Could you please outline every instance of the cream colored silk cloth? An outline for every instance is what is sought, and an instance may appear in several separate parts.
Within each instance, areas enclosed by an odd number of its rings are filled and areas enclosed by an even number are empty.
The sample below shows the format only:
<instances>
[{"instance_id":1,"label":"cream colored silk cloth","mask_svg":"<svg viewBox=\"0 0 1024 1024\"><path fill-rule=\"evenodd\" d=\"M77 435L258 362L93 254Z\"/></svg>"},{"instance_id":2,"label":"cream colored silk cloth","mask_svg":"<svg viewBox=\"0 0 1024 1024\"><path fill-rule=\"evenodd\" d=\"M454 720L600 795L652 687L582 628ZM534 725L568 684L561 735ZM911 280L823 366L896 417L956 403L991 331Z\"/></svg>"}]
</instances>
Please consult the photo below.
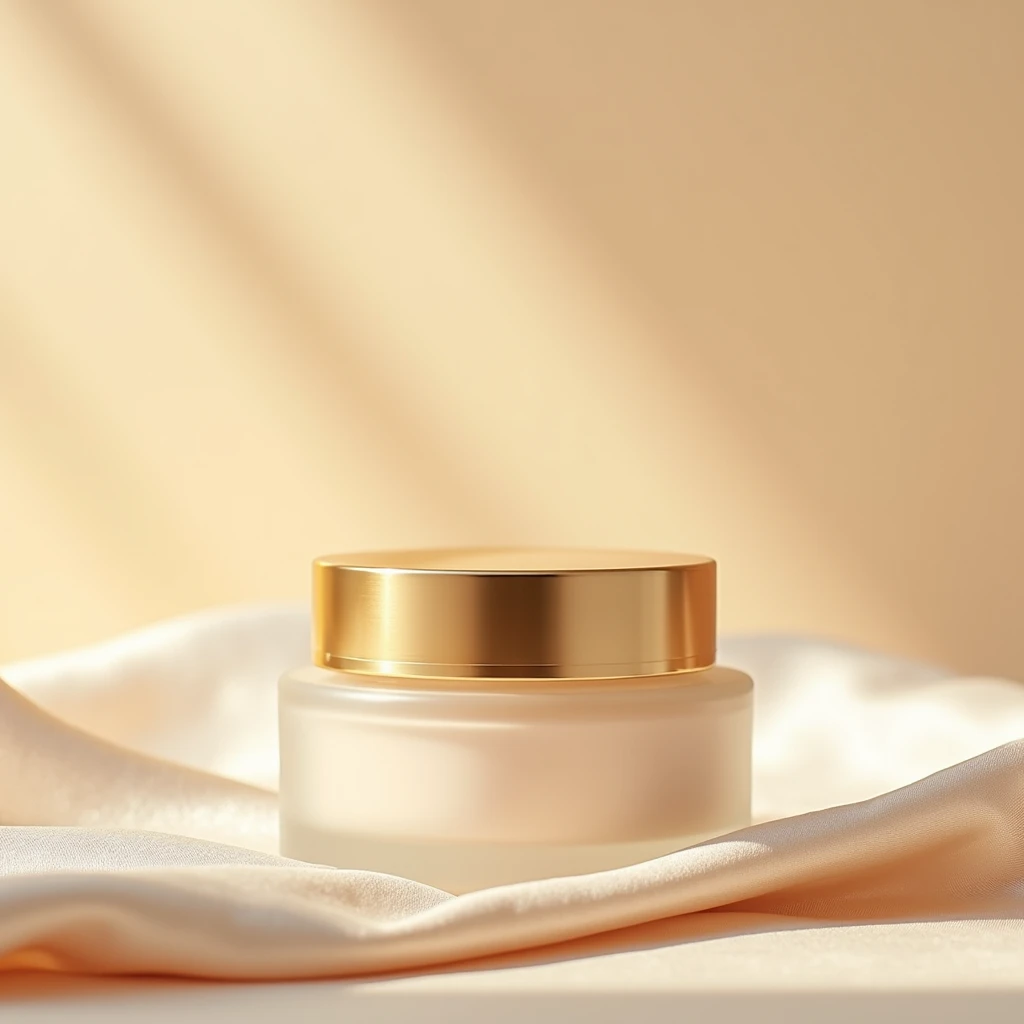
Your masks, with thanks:
<instances>
[{"instance_id":1,"label":"cream colored silk cloth","mask_svg":"<svg viewBox=\"0 0 1024 1024\"><path fill-rule=\"evenodd\" d=\"M1001 957L1024 963L1024 752L1024 686L1006 680L955 678L938 669L801 638L743 638L723 641L721 661L751 671L756 681L755 810L759 825L655 861L599 874L520 884L459 896L390 876L307 865L276 856L276 677L308 657L308 621L302 610L287 607L224 610L165 623L100 646L0 669L0 881L0 969L35 967L72 972L149 973L232 979L346 976L488 961L498 964L559 944L564 956L627 948L646 927L680 942L834 925L862 931L867 923L936 922L936 938L962 935L972 920L995 927Z\"/></svg>"}]
</instances>

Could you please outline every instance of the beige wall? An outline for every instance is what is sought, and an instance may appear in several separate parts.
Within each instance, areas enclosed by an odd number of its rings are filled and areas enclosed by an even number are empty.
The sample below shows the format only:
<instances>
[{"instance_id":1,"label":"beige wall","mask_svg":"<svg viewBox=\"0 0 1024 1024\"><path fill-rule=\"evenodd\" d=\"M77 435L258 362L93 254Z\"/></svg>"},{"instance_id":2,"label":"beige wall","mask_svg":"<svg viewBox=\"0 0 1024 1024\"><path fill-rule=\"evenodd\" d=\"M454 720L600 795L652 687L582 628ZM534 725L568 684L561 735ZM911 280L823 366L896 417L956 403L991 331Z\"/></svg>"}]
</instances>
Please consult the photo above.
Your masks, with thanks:
<instances>
[{"instance_id":1,"label":"beige wall","mask_svg":"<svg viewBox=\"0 0 1024 1024\"><path fill-rule=\"evenodd\" d=\"M720 557L725 628L812 630L974 669L1024 675L1024 456L1022 262L1024 243L1024 4L989 0L501 0L352 0L342 3L2 0L0 29L0 659L30 655L213 603L304 595L309 557L329 549L477 541L694 548Z\"/></svg>"}]
</instances>

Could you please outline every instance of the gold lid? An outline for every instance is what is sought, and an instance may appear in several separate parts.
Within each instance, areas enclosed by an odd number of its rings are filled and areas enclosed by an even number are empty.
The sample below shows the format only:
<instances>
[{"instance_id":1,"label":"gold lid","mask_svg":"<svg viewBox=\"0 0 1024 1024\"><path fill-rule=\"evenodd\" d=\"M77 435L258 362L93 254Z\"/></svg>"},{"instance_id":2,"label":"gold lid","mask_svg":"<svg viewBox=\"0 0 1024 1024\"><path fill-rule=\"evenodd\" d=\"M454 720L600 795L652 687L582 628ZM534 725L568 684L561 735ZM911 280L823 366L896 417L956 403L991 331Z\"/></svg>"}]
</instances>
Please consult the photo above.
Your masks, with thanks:
<instances>
[{"instance_id":1,"label":"gold lid","mask_svg":"<svg viewBox=\"0 0 1024 1024\"><path fill-rule=\"evenodd\" d=\"M313 563L313 658L317 665L347 672L406 678L484 679L587 679L658 675L706 668L714 663L716 644L716 564L712 559L693 555L624 551L482 548L396 551L324 556Z\"/></svg>"}]
</instances>

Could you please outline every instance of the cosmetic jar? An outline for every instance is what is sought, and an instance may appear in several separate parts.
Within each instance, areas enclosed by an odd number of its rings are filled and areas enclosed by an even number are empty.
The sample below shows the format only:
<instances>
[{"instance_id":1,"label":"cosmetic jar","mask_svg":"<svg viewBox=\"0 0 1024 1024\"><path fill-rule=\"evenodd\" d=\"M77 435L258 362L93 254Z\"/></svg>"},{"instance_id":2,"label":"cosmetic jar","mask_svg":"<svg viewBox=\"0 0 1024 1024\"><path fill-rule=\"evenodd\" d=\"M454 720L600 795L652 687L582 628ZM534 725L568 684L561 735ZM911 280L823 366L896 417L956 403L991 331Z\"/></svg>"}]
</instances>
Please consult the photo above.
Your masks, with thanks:
<instances>
[{"instance_id":1,"label":"cosmetic jar","mask_svg":"<svg viewBox=\"0 0 1024 1024\"><path fill-rule=\"evenodd\" d=\"M745 673L715 665L716 565L711 558L666 553L530 549L451 549L327 556L313 562L313 665L290 671L279 682L281 852L289 858L408 877L454 893L531 879L595 872L655 858L747 825L750 817L752 681Z\"/></svg>"}]
</instances>

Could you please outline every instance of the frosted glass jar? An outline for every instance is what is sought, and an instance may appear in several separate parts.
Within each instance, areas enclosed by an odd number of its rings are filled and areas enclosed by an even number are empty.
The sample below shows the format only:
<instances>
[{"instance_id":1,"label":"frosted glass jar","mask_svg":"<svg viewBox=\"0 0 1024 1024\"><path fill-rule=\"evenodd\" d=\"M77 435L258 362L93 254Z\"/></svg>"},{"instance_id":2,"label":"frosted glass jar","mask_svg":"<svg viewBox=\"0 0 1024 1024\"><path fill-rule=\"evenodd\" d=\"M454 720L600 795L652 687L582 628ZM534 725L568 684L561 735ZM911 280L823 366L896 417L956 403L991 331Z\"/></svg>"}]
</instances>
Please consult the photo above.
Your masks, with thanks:
<instances>
[{"instance_id":1,"label":"frosted glass jar","mask_svg":"<svg viewBox=\"0 0 1024 1024\"><path fill-rule=\"evenodd\" d=\"M643 861L745 826L750 817L751 679L739 671L718 667L683 675L621 685L581 684L558 690L456 691L398 689L311 665L288 674L281 680L281 852L289 857L401 875L456 893L525 879L591 872Z\"/></svg>"},{"instance_id":2,"label":"frosted glass jar","mask_svg":"<svg viewBox=\"0 0 1024 1024\"><path fill-rule=\"evenodd\" d=\"M320 663L288 672L280 682L281 790L281 853L298 859L401 875L456 893L528 879L601 871L660 856L749 824L752 680L740 671L715 666L640 674L635 669L705 661L709 613L713 652L714 562L678 556L644 556L635 553L409 552L319 560L315 567L315 652ZM464 630L417 633L416 614L443 619L445 611L475 619L468 647ZM442 667L446 675L386 675L382 668L407 673ZM590 625L566 642L578 612ZM337 662L375 669L355 672L322 666ZM577 674L598 664L610 675L598 678ZM504 629L507 642L479 641ZM539 647L528 638L539 630L548 634ZM459 574L453 591L439 577ZM607 587L598 574L616 574ZM568 588L553 582L572 574ZM380 658L382 652L416 657Z\"/></svg>"}]
</instances>

